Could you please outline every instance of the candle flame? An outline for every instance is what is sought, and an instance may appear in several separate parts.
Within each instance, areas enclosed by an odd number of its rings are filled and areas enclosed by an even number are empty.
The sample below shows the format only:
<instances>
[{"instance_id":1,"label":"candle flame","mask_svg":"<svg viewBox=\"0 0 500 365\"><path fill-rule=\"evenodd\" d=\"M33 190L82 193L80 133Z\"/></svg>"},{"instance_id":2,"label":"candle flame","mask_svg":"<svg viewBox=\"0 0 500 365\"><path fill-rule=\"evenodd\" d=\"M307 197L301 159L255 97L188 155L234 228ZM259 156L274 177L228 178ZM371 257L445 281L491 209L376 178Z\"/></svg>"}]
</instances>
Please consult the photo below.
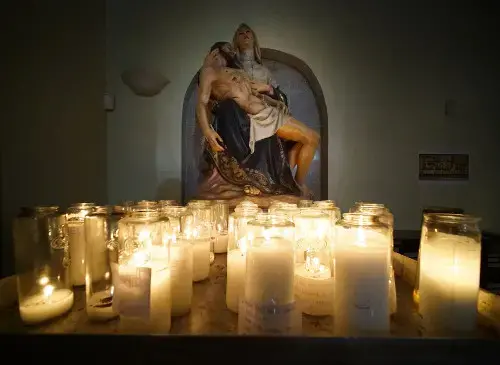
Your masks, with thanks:
<instances>
[{"instance_id":1,"label":"candle flame","mask_svg":"<svg viewBox=\"0 0 500 365\"><path fill-rule=\"evenodd\" d=\"M355 245L357 246L364 247L368 246L366 244L366 233L362 228L358 228L356 231L356 238Z\"/></svg>"},{"instance_id":2,"label":"candle flame","mask_svg":"<svg viewBox=\"0 0 500 365\"><path fill-rule=\"evenodd\" d=\"M240 250L242 254L246 254L247 248L247 237L244 237L237 241L237 246Z\"/></svg>"},{"instance_id":3,"label":"candle flame","mask_svg":"<svg viewBox=\"0 0 500 365\"><path fill-rule=\"evenodd\" d=\"M325 268L324 265L321 265L319 257L309 256L309 254L306 258L305 267L307 271L315 273L322 272L326 269Z\"/></svg>"},{"instance_id":4,"label":"candle flame","mask_svg":"<svg viewBox=\"0 0 500 365\"><path fill-rule=\"evenodd\" d=\"M114 293L114 286L111 286L110 291L111 297Z\"/></svg>"},{"instance_id":5,"label":"candle flame","mask_svg":"<svg viewBox=\"0 0 500 365\"><path fill-rule=\"evenodd\" d=\"M41 277L39 280L39 284L43 286L47 285L49 282L49 278L45 276Z\"/></svg>"},{"instance_id":6,"label":"candle flame","mask_svg":"<svg viewBox=\"0 0 500 365\"><path fill-rule=\"evenodd\" d=\"M54 286L52 285L46 285L43 289L44 296L48 299L49 298L50 298L53 293L54 289Z\"/></svg>"},{"instance_id":7,"label":"candle flame","mask_svg":"<svg viewBox=\"0 0 500 365\"><path fill-rule=\"evenodd\" d=\"M130 263L131 266L140 266L144 265L147 261L148 260L146 252L142 251L138 251L140 252L135 252L132 256Z\"/></svg>"},{"instance_id":8,"label":"candle flame","mask_svg":"<svg viewBox=\"0 0 500 365\"><path fill-rule=\"evenodd\" d=\"M138 238L139 242L142 242L146 240L150 237L150 232L146 230L144 230L140 232Z\"/></svg>"}]
</instances>

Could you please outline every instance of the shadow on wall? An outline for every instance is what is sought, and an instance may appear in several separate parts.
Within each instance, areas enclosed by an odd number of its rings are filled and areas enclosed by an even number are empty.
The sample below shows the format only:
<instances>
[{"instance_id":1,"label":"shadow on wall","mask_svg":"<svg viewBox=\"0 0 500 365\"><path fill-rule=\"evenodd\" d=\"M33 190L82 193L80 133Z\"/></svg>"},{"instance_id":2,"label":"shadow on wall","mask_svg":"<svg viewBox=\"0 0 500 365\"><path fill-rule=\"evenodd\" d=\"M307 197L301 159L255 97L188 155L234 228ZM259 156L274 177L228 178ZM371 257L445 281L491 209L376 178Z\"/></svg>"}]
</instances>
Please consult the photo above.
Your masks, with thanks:
<instances>
[{"instance_id":1,"label":"shadow on wall","mask_svg":"<svg viewBox=\"0 0 500 365\"><path fill-rule=\"evenodd\" d=\"M181 183L179 179L164 179L160 184L157 189L156 193L155 200L176 200L181 202Z\"/></svg>"}]
</instances>

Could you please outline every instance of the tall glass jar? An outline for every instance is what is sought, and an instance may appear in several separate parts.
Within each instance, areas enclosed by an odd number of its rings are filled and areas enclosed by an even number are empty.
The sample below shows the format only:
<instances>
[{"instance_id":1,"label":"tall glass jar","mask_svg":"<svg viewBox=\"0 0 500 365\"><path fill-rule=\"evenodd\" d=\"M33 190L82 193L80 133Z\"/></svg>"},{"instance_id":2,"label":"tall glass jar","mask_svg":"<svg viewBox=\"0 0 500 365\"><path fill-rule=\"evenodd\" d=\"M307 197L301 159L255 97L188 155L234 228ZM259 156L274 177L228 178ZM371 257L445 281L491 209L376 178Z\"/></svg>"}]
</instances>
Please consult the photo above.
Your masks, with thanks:
<instances>
[{"instance_id":1,"label":"tall glass jar","mask_svg":"<svg viewBox=\"0 0 500 365\"><path fill-rule=\"evenodd\" d=\"M161 210L163 207L172 206L179 206L179 203L175 200L160 200L159 199L158 204Z\"/></svg>"},{"instance_id":2,"label":"tall glass jar","mask_svg":"<svg viewBox=\"0 0 500 365\"><path fill-rule=\"evenodd\" d=\"M230 237L228 245L227 264L226 293L226 306L233 312L238 313L239 305L244 293L245 276L246 268L246 253L247 249L246 230L247 223L255 218L261 211L255 203L245 204L241 203L230 216Z\"/></svg>"},{"instance_id":3,"label":"tall glass jar","mask_svg":"<svg viewBox=\"0 0 500 365\"><path fill-rule=\"evenodd\" d=\"M125 210L125 213L126 215L130 213L132 208L132 207L136 205L136 202L131 200L126 200L128 201L124 201L119 205L122 206L123 206Z\"/></svg>"},{"instance_id":4,"label":"tall glass jar","mask_svg":"<svg viewBox=\"0 0 500 365\"><path fill-rule=\"evenodd\" d=\"M295 290L298 305L302 312L311 315L321 316L333 314L333 292L334 288L333 273L333 264L329 242L331 226L328 214L316 209L304 208L294 217L296 245Z\"/></svg>"},{"instance_id":5,"label":"tall glass jar","mask_svg":"<svg viewBox=\"0 0 500 365\"><path fill-rule=\"evenodd\" d=\"M269 205L268 212L269 213L273 214L276 210L285 208L294 209L292 208L297 208L297 204L279 201L274 201Z\"/></svg>"},{"instance_id":6,"label":"tall glass jar","mask_svg":"<svg viewBox=\"0 0 500 365\"><path fill-rule=\"evenodd\" d=\"M95 203L75 203L68 208L67 213L69 246L71 262L70 267L70 273L72 284L75 286L81 286L85 285L85 239L84 220L85 216L93 211L95 207Z\"/></svg>"},{"instance_id":7,"label":"tall glass jar","mask_svg":"<svg viewBox=\"0 0 500 365\"><path fill-rule=\"evenodd\" d=\"M313 207L315 207L322 210L329 215L333 226L341 219L341 213L340 208L336 206L335 202L332 200L325 200L321 201L317 201L313 203Z\"/></svg>"},{"instance_id":8,"label":"tall glass jar","mask_svg":"<svg viewBox=\"0 0 500 365\"><path fill-rule=\"evenodd\" d=\"M144 325L149 332L162 333L169 333L171 324L171 307L169 257L169 243L162 239L162 226L157 208L147 207L143 205L136 205L131 210L131 215L119 220L119 254L118 265L114 265L113 277L115 292L113 300L113 304L120 316L120 323L124 331L135 330Z\"/></svg>"},{"instance_id":9,"label":"tall glass jar","mask_svg":"<svg viewBox=\"0 0 500 365\"><path fill-rule=\"evenodd\" d=\"M134 205L135 207L140 206L144 209L159 209L160 205L159 202L152 200L139 200L141 201L137 201Z\"/></svg>"},{"instance_id":10,"label":"tall glass jar","mask_svg":"<svg viewBox=\"0 0 500 365\"><path fill-rule=\"evenodd\" d=\"M243 209L257 209L260 213L261 211L257 204L254 203L248 200L244 200L235 207L234 212L230 213L228 219L228 251L235 247L234 235L235 225L235 221L237 214L236 212Z\"/></svg>"},{"instance_id":11,"label":"tall glass jar","mask_svg":"<svg viewBox=\"0 0 500 365\"><path fill-rule=\"evenodd\" d=\"M174 206L163 207L162 214L164 219L163 226L163 239L170 241L170 259L171 281L172 309L172 316L182 316L190 311L193 292L193 246L190 241L183 239L186 235L193 231L193 217L188 207Z\"/></svg>"},{"instance_id":12,"label":"tall glass jar","mask_svg":"<svg viewBox=\"0 0 500 365\"><path fill-rule=\"evenodd\" d=\"M420 295L419 311L422 318L423 331L427 334L433 336L468 334L476 330L477 318L477 305L479 289L481 258L481 234L478 224L480 219L474 216L459 214L425 214L423 224L421 242L420 271L420 283L419 287Z\"/></svg>"},{"instance_id":13,"label":"tall glass jar","mask_svg":"<svg viewBox=\"0 0 500 365\"><path fill-rule=\"evenodd\" d=\"M203 281L209 277L210 265L211 231L209 226L203 225L197 225L193 230L185 232L177 237L177 242L182 245L191 244L193 255L193 281L196 282Z\"/></svg>"},{"instance_id":14,"label":"tall glass jar","mask_svg":"<svg viewBox=\"0 0 500 365\"><path fill-rule=\"evenodd\" d=\"M30 263L18 270L17 282L18 287L19 310L22 321L26 324L38 324L52 319L67 313L73 306L74 298L69 277L68 267L70 262L69 255L66 216L58 212L56 207L36 207L35 212L35 218L38 228L37 236L30 242L32 249L30 256Z\"/></svg>"},{"instance_id":15,"label":"tall glass jar","mask_svg":"<svg viewBox=\"0 0 500 365\"><path fill-rule=\"evenodd\" d=\"M300 313L295 307L294 288L295 260L294 247L294 224L286 218L268 214L260 213L255 220L247 222L247 234L248 244L245 280L244 299L239 309L239 332L243 334L294 334L300 331L301 321Z\"/></svg>"},{"instance_id":16,"label":"tall glass jar","mask_svg":"<svg viewBox=\"0 0 500 365\"><path fill-rule=\"evenodd\" d=\"M214 261L214 252L215 230L215 226L213 216L212 201L208 200L194 200L189 202L187 206L191 211L193 215L193 223L195 227L197 236L202 231L204 235L208 230L210 238L210 243L209 264ZM194 265L196 269L197 264L195 259Z\"/></svg>"},{"instance_id":17,"label":"tall glass jar","mask_svg":"<svg viewBox=\"0 0 500 365\"><path fill-rule=\"evenodd\" d=\"M384 204L372 203L356 202L354 206L350 208L350 212L354 212L377 215L382 222L388 225L390 229L391 239L391 245L389 253L389 268L388 268L390 277L389 282L389 295L391 315L397 312L397 297L395 279L394 271L392 261L392 256L394 245L393 233L394 229L394 216Z\"/></svg>"},{"instance_id":18,"label":"tall glass jar","mask_svg":"<svg viewBox=\"0 0 500 365\"><path fill-rule=\"evenodd\" d=\"M38 245L39 240L42 240L42 245L48 248L46 221L42 219L44 216L57 213L59 209L57 206L41 206L37 207L22 207L13 222L13 231L14 253L16 274L21 274L29 271L33 269L35 254L34 250Z\"/></svg>"},{"instance_id":19,"label":"tall glass jar","mask_svg":"<svg viewBox=\"0 0 500 365\"><path fill-rule=\"evenodd\" d=\"M298 207L301 208L307 208L312 207L314 202L311 200L299 200L299 202L297 204Z\"/></svg>"},{"instance_id":20,"label":"tall glass jar","mask_svg":"<svg viewBox=\"0 0 500 365\"><path fill-rule=\"evenodd\" d=\"M116 253L118 248L118 221L125 216L125 211L124 207L118 206L97 206L92 212L85 216L84 223L86 247L85 251L86 273L86 309L87 315L90 320L103 321L117 317L118 314L113 307L113 300L114 290L111 266L117 264L117 257Z\"/></svg>"},{"instance_id":21,"label":"tall glass jar","mask_svg":"<svg viewBox=\"0 0 500 365\"><path fill-rule=\"evenodd\" d=\"M229 206L227 200L214 200L212 207L212 218L214 223L215 231L214 249L214 253L223 253L227 252L228 240L228 226Z\"/></svg>"},{"instance_id":22,"label":"tall glass jar","mask_svg":"<svg viewBox=\"0 0 500 365\"><path fill-rule=\"evenodd\" d=\"M296 206L298 205L294 205L290 204L291 205L286 205L274 208L272 212L271 213L278 216L282 216L292 221L293 222L294 221L294 217L299 214L301 209Z\"/></svg>"},{"instance_id":23,"label":"tall glass jar","mask_svg":"<svg viewBox=\"0 0 500 365\"><path fill-rule=\"evenodd\" d=\"M380 217L375 215L359 213L345 213L337 228L338 237L335 247L335 265L334 272L335 284L334 291L335 295L334 306L334 334L340 336L387 336L390 332L389 277L388 263L391 236L389 226L381 221Z\"/></svg>"},{"instance_id":24,"label":"tall glass jar","mask_svg":"<svg viewBox=\"0 0 500 365\"><path fill-rule=\"evenodd\" d=\"M428 207L423 209L422 222L422 226L424 223L424 218L426 214L436 213L443 214L464 214L464 210L459 208L441 207ZM417 263L417 268L415 278L415 282L413 294L413 298L415 303L418 307L419 301L419 289L420 267L420 255L421 251L419 246L418 256ZM423 229L420 230L423 231Z\"/></svg>"}]
</instances>

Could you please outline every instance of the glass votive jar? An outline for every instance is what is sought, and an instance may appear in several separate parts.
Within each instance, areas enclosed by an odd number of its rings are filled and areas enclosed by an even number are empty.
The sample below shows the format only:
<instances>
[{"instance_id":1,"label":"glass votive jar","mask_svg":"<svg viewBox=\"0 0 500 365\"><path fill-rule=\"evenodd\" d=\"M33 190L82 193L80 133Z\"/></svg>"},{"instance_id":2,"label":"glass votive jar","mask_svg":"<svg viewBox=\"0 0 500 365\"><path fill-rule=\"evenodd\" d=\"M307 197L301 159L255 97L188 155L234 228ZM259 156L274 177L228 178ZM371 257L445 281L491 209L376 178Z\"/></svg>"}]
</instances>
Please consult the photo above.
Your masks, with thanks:
<instances>
[{"instance_id":1,"label":"glass votive jar","mask_svg":"<svg viewBox=\"0 0 500 365\"><path fill-rule=\"evenodd\" d=\"M235 246L234 239L235 218L237 214L237 210L245 209L249 208L250 209L255 209L259 210L260 213L262 211L261 210L258 206L258 205L248 200L244 200L235 207L234 211L230 214L229 213L228 222L228 250Z\"/></svg>"},{"instance_id":2,"label":"glass votive jar","mask_svg":"<svg viewBox=\"0 0 500 365\"><path fill-rule=\"evenodd\" d=\"M275 201L270 204L268 209L268 213L273 214L276 210L284 208L291 208L289 209L297 208L297 204L279 201Z\"/></svg>"},{"instance_id":3,"label":"glass votive jar","mask_svg":"<svg viewBox=\"0 0 500 365\"><path fill-rule=\"evenodd\" d=\"M66 215L53 210L39 207L35 215L39 229L37 237L32 242L31 263L24 268L23 272L17 275L17 286L20 317L24 323L30 325L45 322L65 314L73 307L74 297L69 278L69 258L67 228L66 223Z\"/></svg>"},{"instance_id":4,"label":"glass votive jar","mask_svg":"<svg viewBox=\"0 0 500 365\"><path fill-rule=\"evenodd\" d=\"M340 208L336 206L335 202L332 200L325 200L321 201L315 201L312 206L322 210L329 215L333 226L341 219L341 213Z\"/></svg>"},{"instance_id":5,"label":"glass votive jar","mask_svg":"<svg viewBox=\"0 0 500 365\"><path fill-rule=\"evenodd\" d=\"M247 222L247 235L248 243L245 281L244 298L239 309L238 331L242 334L293 334L299 332L301 327L301 321L300 312L296 309L294 294L294 283L295 263L293 234L294 228L294 223L283 217L260 213L254 220Z\"/></svg>"},{"instance_id":6,"label":"glass votive jar","mask_svg":"<svg viewBox=\"0 0 500 365\"><path fill-rule=\"evenodd\" d=\"M196 225L194 229L190 232L186 232L186 238L191 242L193 251L193 282L198 282L208 278L210 269L211 226L203 225Z\"/></svg>"},{"instance_id":7,"label":"glass votive jar","mask_svg":"<svg viewBox=\"0 0 500 365\"><path fill-rule=\"evenodd\" d=\"M187 207L191 210L195 227L202 226L204 232L206 227L209 227L210 242L210 246L209 263L213 262L215 258L214 254L215 228L213 217L212 201L208 200L193 200L188 203ZM196 259L194 263L195 267L196 272Z\"/></svg>"},{"instance_id":8,"label":"glass votive jar","mask_svg":"<svg viewBox=\"0 0 500 365\"><path fill-rule=\"evenodd\" d=\"M377 215L382 223L384 223L389 226L390 230L391 244L389 252L389 268L388 266L389 274L389 290L390 310L391 314L397 313L397 296L394 271L392 261L392 255L394 244L393 234L394 228L394 219L393 215L385 205L378 203L356 202L354 206L350 208L350 212L355 212L367 214Z\"/></svg>"},{"instance_id":9,"label":"glass votive jar","mask_svg":"<svg viewBox=\"0 0 500 365\"><path fill-rule=\"evenodd\" d=\"M226 290L226 306L233 312L238 313L240 301L243 297L245 280L247 243L246 236L246 226L249 221L255 219L256 215L261 212L257 205L247 205L238 205L230 216L231 220L230 239L228 244L227 265Z\"/></svg>"},{"instance_id":10,"label":"glass votive jar","mask_svg":"<svg viewBox=\"0 0 500 365\"><path fill-rule=\"evenodd\" d=\"M294 221L294 217L299 214L301 209L296 206L298 205L294 205L290 204L289 205L279 206L281 207L276 207L271 213L278 216L282 216L292 221L293 222Z\"/></svg>"},{"instance_id":11,"label":"glass votive jar","mask_svg":"<svg viewBox=\"0 0 500 365\"><path fill-rule=\"evenodd\" d=\"M333 264L329 242L331 226L330 225L330 217L322 211L312 208L304 208L294 217L295 229L296 247L295 292L298 305L302 312L310 315L321 316L333 314L333 292L334 288L333 273Z\"/></svg>"},{"instance_id":12,"label":"glass votive jar","mask_svg":"<svg viewBox=\"0 0 500 365\"><path fill-rule=\"evenodd\" d=\"M188 238L193 229L193 217L190 210L187 207L175 206L162 207L163 231L163 239L170 241L170 266L171 284L172 306L172 316L180 316L190 312L193 289L193 247L191 242Z\"/></svg>"},{"instance_id":13,"label":"glass votive jar","mask_svg":"<svg viewBox=\"0 0 500 365\"><path fill-rule=\"evenodd\" d=\"M212 217L214 225L215 230L214 239L214 253L223 253L227 252L228 244L228 226L229 206L227 200L214 200L212 207Z\"/></svg>"},{"instance_id":14,"label":"glass votive jar","mask_svg":"<svg viewBox=\"0 0 500 365\"><path fill-rule=\"evenodd\" d=\"M159 200L158 203L160 210L165 207L172 206L179 206L179 203L175 200Z\"/></svg>"},{"instance_id":15,"label":"glass votive jar","mask_svg":"<svg viewBox=\"0 0 500 365\"><path fill-rule=\"evenodd\" d=\"M120 324L126 333L131 329L135 331L144 326L147 331L158 333L169 333L171 324L171 300L169 258L170 259L169 242L163 241L161 234L161 224L158 209L141 205L132 207L130 215L118 221L119 233L119 254L118 265L113 273L114 296L113 303L120 316Z\"/></svg>"},{"instance_id":16,"label":"glass votive jar","mask_svg":"<svg viewBox=\"0 0 500 365\"><path fill-rule=\"evenodd\" d=\"M299 202L297 204L298 207L301 208L307 208L312 207L312 206L314 202L311 200L299 200Z\"/></svg>"},{"instance_id":17,"label":"glass votive jar","mask_svg":"<svg viewBox=\"0 0 500 365\"><path fill-rule=\"evenodd\" d=\"M186 314L190 311L193 293L193 276L194 272L193 261L194 257L193 252L194 245L192 235L188 233L180 232L173 236L170 247L171 253L171 282L172 304L172 316L181 316ZM208 255L202 268L209 267L209 259ZM208 248L206 248L207 254L209 254ZM205 245L210 244L205 241Z\"/></svg>"},{"instance_id":18,"label":"glass votive jar","mask_svg":"<svg viewBox=\"0 0 500 365\"><path fill-rule=\"evenodd\" d=\"M430 213L424 215L421 239L419 291L420 296L419 311L422 318L423 331L429 336L459 336L472 334L476 330L477 322L477 307L479 290L481 259L481 234L478 224L480 219L471 215Z\"/></svg>"},{"instance_id":19,"label":"glass votive jar","mask_svg":"<svg viewBox=\"0 0 500 365\"><path fill-rule=\"evenodd\" d=\"M86 271L86 310L88 318L93 321L105 321L117 317L118 315L113 306L113 300L114 290L112 274L112 264L116 265L118 256L116 254L118 247L118 221L125 216L125 211L123 207L117 206L99 206L86 216L84 220L85 237L86 245L85 253Z\"/></svg>"},{"instance_id":20,"label":"glass votive jar","mask_svg":"<svg viewBox=\"0 0 500 365\"><path fill-rule=\"evenodd\" d=\"M46 215L58 213L60 207L54 206L41 206L37 207L22 207L19 213L14 219L12 229L13 234L14 254L16 274L21 274L29 271L33 269L34 259L34 250L37 246L39 241L42 240L41 245L47 247L49 246L47 232L46 221L42 219Z\"/></svg>"},{"instance_id":21,"label":"glass votive jar","mask_svg":"<svg viewBox=\"0 0 500 365\"><path fill-rule=\"evenodd\" d=\"M71 262L70 267L70 274L72 285L77 286L81 286L85 285L85 240L84 219L86 215L92 212L95 208L95 203L74 203L67 210L67 221L68 229L69 249Z\"/></svg>"},{"instance_id":22,"label":"glass votive jar","mask_svg":"<svg viewBox=\"0 0 500 365\"><path fill-rule=\"evenodd\" d=\"M334 334L340 336L388 336L390 331L389 279L389 257L387 253L390 247L390 228L375 215L356 213L345 213L338 226L338 235L335 247L334 286Z\"/></svg>"}]
</instances>

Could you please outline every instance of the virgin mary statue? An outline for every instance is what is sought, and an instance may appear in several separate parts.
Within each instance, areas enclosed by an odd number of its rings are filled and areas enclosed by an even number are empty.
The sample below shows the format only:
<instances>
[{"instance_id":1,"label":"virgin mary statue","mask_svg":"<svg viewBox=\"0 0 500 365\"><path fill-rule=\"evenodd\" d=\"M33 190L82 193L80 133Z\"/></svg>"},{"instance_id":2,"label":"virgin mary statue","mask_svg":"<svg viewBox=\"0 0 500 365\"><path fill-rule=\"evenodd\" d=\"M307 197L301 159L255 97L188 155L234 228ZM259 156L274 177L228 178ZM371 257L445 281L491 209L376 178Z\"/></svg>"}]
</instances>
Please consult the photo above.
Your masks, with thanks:
<instances>
[{"instance_id":1,"label":"virgin mary statue","mask_svg":"<svg viewBox=\"0 0 500 365\"><path fill-rule=\"evenodd\" d=\"M289 161L289 156L294 144L279 138L276 134L256 142L252 154L249 146L250 130L250 119L246 112L241 109L234 100L229 99L212 103L212 127L220 136L224 143L224 151L214 152L207 143L203 146L202 177L199 187L199 197L206 199L235 199L253 196L293 201L297 200L301 194L301 190L292 173ZM231 67L244 69L254 81L260 92L264 93L274 99L288 104L287 97L273 80L270 71L262 64L261 51L255 34L247 25L241 25L235 33L234 44L237 54ZM248 58L249 52L242 52L239 46L237 34L241 31L242 27L246 27L251 31L252 59Z\"/></svg>"}]
</instances>

